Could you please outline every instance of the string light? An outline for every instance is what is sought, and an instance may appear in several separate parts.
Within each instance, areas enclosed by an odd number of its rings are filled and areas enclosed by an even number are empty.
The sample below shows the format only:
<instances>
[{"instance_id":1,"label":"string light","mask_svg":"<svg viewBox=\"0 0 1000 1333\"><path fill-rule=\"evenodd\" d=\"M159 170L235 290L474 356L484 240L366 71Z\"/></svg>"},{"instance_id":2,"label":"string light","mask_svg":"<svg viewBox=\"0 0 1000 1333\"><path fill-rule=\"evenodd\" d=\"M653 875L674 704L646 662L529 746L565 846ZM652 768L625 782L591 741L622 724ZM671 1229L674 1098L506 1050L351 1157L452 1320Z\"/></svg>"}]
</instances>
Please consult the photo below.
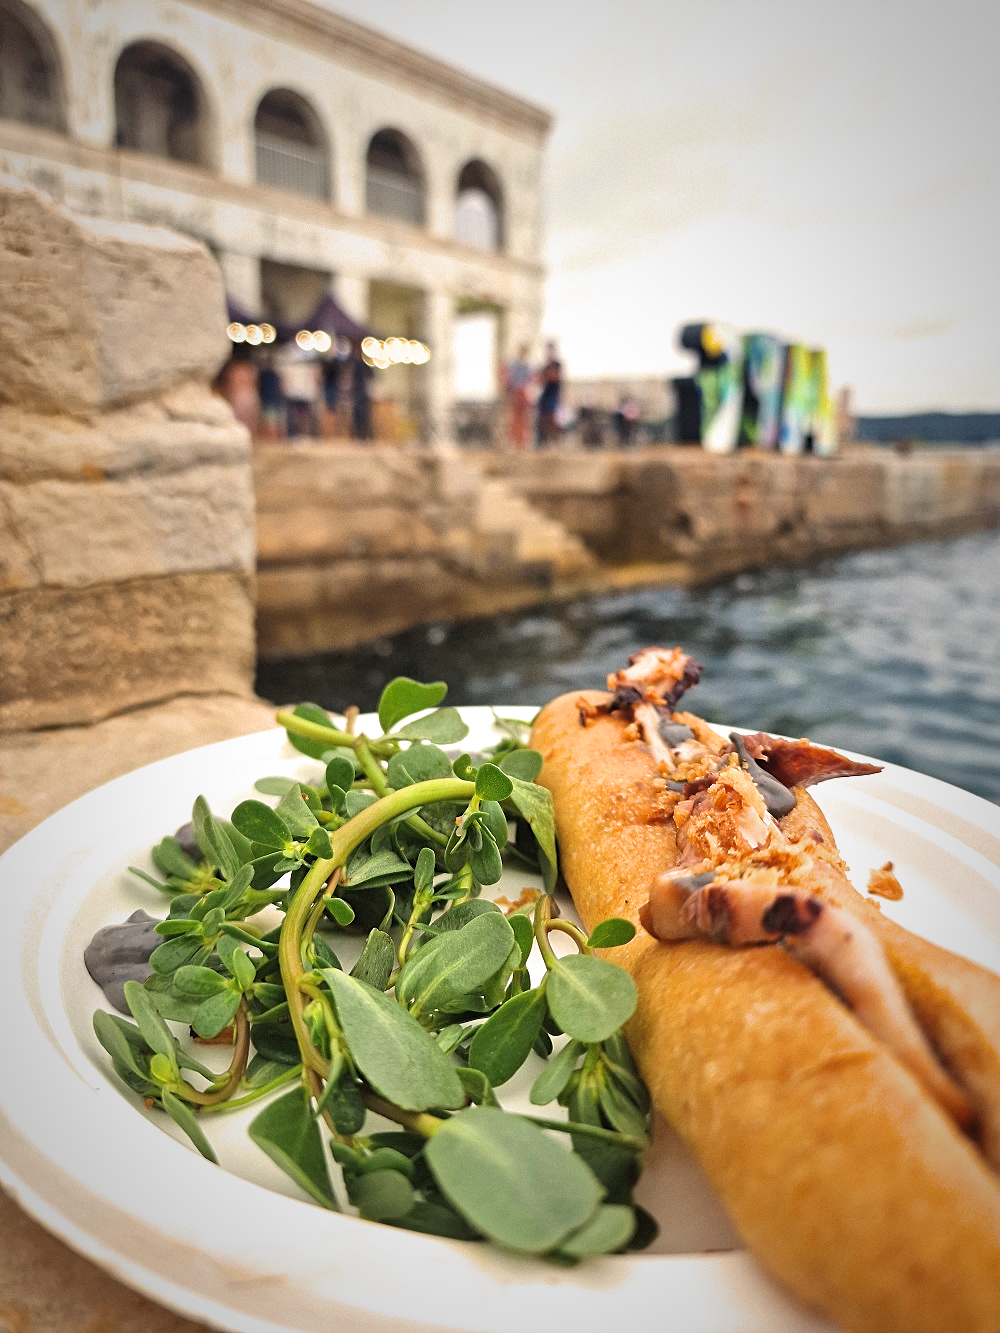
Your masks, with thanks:
<instances>
[{"instance_id":1,"label":"string light","mask_svg":"<svg viewBox=\"0 0 1000 1333\"><path fill-rule=\"evenodd\" d=\"M241 343L245 342L253 346L273 343L276 338L276 329L268 323L243 325L242 323L234 321L229 324L226 331L228 338L234 343Z\"/></svg>"},{"instance_id":2,"label":"string light","mask_svg":"<svg viewBox=\"0 0 1000 1333\"><path fill-rule=\"evenodd\" d=\"M394 364L406 364L421 365L429 361L431 354L430 349L420 341L393 336L383 341L370 336L364 339L361 345L363 357L367 364L383 370Z\"/></svg>"}]
</instances>

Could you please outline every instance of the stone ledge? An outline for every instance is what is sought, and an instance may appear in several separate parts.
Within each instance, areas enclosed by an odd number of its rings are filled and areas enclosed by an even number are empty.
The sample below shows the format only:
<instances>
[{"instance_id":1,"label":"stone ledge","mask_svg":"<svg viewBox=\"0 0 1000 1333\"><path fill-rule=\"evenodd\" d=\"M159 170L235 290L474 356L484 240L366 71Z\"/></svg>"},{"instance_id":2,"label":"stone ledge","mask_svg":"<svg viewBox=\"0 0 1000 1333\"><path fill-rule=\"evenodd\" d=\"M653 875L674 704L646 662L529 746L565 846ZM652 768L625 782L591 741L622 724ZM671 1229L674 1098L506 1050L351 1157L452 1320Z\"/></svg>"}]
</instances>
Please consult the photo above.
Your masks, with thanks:
<instances>
[{"instance_id":1,"label":"stone ledge","mask_svg":"<svg viewBox=\"0 0 1000 1333\"><path fill-rule=\"evenodd\" d=\"M252 625L253 577L243 572L191 573L65 590L46 588L31 589L0 598L0 732L91 722L182 693L251 695L255 656Z\"/></svg>"},{"instance_id":2,"label":"stone ledge","mask_svg":"<svg viewBox=\"0 0 1000 1333\"><path fill-rule=\"evenodd\" d=\"M87 725L8 733L0 738L0 853L48 816L80 796L113 779L155 761L203 745L268 729L274 725L274 707L259 698L220 693L182 696Z\"/></svg>"}]
</instances>

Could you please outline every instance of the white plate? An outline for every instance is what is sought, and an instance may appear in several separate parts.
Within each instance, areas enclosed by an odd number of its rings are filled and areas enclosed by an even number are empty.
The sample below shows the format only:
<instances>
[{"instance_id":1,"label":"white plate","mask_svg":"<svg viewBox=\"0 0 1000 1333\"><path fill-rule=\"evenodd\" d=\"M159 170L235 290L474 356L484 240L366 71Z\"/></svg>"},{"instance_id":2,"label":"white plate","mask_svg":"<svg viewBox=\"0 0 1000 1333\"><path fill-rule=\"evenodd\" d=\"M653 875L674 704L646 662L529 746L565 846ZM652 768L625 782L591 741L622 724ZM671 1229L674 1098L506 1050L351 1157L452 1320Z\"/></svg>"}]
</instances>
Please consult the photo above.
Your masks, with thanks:
<instances>
[{"instance_id":1,"label":"white plate","mask_svg":"<svg viewBox=\"0 0 1000 1333\"><path fill-rule=\"evenodd\" d=\"M686 1333L814 1333L831 1327L786 1299L741 1250L697 1167L661 1125L639 1195L661 1222L661 1236L653 1252L599 1259L569 1270L477 1245L440 1240L328 1212L308 1203L248 1140L237 1118L222 1116L209 1128L224 1169L210 1165L175 1135L167 1117L146 1113L114 1080L90 1022L103 997L84 969L82 953L94 930L140 907L162 915L166 901L125 871L129 863L151 868L148 847L188 818L194 796L203 792L216 812L227 814L266 772L315 777L318 768L275 730L194 750L113 781L46 820L0 859L3 929L0 935L0 1011L3 1015L4 1073L0 1089L0 1181L42 1224L131 1286L187 1315L226 1330L373 1333L452 1329L475 1333L644 1326L661 1311L657 1324ZM889 766L877 777L836 780L815 790L862 889L869 869L892 859L907 894L883 910L959 952L1000 971L1000 813L994 805L932 779ZM469 708L470 747L489 743L490 709ZM515 893L527 877L517 874L500 890Z\"/></svg>"}]
</instances>

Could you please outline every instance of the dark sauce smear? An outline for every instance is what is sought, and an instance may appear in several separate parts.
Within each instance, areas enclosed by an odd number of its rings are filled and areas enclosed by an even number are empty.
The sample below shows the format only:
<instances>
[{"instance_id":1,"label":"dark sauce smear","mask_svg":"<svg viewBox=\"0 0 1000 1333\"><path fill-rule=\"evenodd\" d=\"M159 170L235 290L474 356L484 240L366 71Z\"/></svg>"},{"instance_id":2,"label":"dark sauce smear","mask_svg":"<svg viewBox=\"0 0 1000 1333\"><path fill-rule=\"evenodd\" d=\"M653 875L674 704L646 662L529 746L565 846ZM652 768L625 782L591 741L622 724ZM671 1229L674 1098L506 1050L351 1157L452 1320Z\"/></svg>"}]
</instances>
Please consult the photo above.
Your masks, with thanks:
<instances>
[{"instance_id":1,"label":"dark sauce smear","mask_svg":"<svg viewBox=\"0 0 1000 1333\"><path fill-rule=\"evenodd\" d=\"M123 990L125 982L132 980L144 983L151 974L149 959L155 949L164 942L163 936L155 933L156 920L139 908L124 923L105 927L97 931L84 952L84 960L90 976L101 988L110 1003L122 1014L130 1014Z\"/></svg>"}]
</instances>

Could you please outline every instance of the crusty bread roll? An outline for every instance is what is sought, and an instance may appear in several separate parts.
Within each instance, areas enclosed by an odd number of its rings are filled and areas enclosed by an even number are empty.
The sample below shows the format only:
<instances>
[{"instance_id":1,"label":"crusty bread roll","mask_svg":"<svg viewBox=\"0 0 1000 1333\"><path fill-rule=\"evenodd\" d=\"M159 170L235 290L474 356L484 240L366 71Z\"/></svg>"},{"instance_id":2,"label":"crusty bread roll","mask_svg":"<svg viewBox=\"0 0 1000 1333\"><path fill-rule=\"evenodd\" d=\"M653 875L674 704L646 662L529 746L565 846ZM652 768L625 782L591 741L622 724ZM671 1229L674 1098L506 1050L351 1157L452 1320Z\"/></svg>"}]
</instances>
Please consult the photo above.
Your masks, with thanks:
<instances>
[{"instance_id":1,"label":"crusty bread roll","mask_svg":"<svg viewBox=\"0 0 1000 1333\"><path fill-rule=\"evenodd\" d=\"M607 954L634 974L639 993L638 1009L628 1028L628 1040L657 1107L691 1147L751 1251L801 1301L857 1333L1000 1333L1000 1183L984 1156L824 983L777 945L737 949L699 939L662 943L640 929L632 943ZM608 695L573 693L546 705L536 721L531 742L545 758L540 780L553 794L562 873L586 928L613 914L636 922L652 882L678 859L674 823L653 756L620 716L599 713L581 726L578 701L603 702ZM907 932L895 927L884 931L886 951L928 1032L934 1036L935 989L944 996L945 1026L988 1080L997 1055L987 1033L1000 1022L1000 981L944 951L941 980L935 981ZM810 817L816 806L797 788L798 804L788 820ZM829 880L839 859L830 833ZM971 1016L962 1005L964 991L971 995ZM880 916L859 898L864 913Z\"/></svg>"}]
</instances>

